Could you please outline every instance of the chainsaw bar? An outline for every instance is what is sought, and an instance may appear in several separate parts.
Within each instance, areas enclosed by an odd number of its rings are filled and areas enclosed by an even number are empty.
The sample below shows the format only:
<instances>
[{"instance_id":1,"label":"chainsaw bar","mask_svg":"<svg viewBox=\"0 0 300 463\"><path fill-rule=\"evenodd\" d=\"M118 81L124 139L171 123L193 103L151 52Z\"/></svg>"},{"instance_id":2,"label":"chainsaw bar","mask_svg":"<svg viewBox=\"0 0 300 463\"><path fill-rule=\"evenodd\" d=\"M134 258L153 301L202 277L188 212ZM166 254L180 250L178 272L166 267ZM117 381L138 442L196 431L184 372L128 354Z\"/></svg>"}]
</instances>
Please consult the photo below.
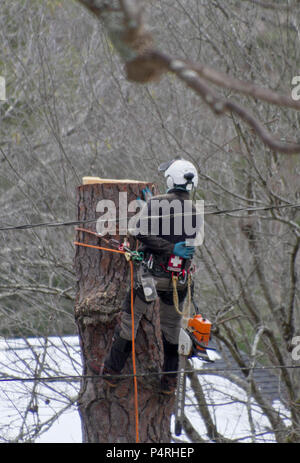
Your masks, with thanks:
<instances>
[{"instance_id":1,"label":"chainsaw bar","mask_svg":"<svg viewBox=\"0 0 300 463\"><path fill-rule=\"evenodd\" d=\"M186 369L187 359L191 357L195 357L208 362L215 362L210 359L206 351L208 347L197 339L195 335L182 328L181 328L179 333L178 352L179 361L178 363L177 384L175 404L175 435L178 436L182 433L182 429L184 418L184 412L186 388ZM203 335L198 332L201 336Z\"/></svg>"},{"instance_id":2,"label":"chainsaw bar","mask_svg":"<svg viewBox=\"0 0 300 463\"><path fill-rule=\"evenodd\" d=\"M186 389L186 372L185 374L186 366L186 355L179 355L179 367L177 377L177 390L175 406L175 435L178 436L182 433L182 427L184 416L185 393Z\"/></svg>"},{"instance_id":3,"label":"chainsaw bar","mask_svg":"<svg viewBox=\"0 0 300 463\"><path fill-rule=\"evenodd\" d=\"M186 387L186 364L189 353L190 354L192 347L192 341L188 333L182 328L180 330L178 347L179 361L177 377L177 386L175 408L175 433L178 437L181 433L184 416L185 393Z\"/></svg>"}]
</instances>

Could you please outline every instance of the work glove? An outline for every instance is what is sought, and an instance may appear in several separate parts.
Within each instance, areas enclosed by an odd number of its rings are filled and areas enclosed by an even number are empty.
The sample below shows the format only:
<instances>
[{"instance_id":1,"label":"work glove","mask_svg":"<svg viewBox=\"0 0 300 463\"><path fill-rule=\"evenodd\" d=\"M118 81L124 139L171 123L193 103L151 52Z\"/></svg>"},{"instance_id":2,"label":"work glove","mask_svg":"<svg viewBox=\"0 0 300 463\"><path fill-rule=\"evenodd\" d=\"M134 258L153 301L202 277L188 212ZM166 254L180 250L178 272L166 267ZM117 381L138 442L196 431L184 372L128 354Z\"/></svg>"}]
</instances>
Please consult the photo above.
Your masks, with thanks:
<instances>
[{"instance_id":1,"label":"work glove","mask_svg":"<svg viewBox=\"0 0 300 463\"><path fill-rule=\"evenodd\" d=\"M175 244L173 250L173 254L185 259L192 259L195 251L195 247L193 246L186 246L185 242L179 242Z\"/></svg>"},{"instance_id":2,"label":"work glove","mask_svg":"<svg viewBox=\"0 0 300 463\"><path fill-rule=\"evenodd\" d=\"M142 196L144 201L148 201L152 196L152 193L148 186L146 188L142 190Z\"/></svg>"},{"instance_id":3,"label":"work glove","mask_svg":"<svg viewBox=\"0 0 300 463\"><path fill-rule=\"evenodd\" d=\"M142 206L146 202L153 196L151 191L148 186L146 188L142 190L142 199L139 195L137 198L138 204L139 202Z\"/></svg>"}]
</instances>

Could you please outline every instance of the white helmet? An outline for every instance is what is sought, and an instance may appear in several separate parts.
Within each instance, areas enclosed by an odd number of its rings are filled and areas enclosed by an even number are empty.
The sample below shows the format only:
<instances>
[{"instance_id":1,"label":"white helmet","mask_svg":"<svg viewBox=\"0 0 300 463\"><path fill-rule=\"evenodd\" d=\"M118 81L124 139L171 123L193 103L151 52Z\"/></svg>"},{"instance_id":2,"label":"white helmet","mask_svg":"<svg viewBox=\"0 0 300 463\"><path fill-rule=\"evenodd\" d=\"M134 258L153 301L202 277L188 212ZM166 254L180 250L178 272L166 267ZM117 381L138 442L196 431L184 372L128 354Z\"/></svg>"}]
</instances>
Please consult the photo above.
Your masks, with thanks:
<instances>
[{"instance_id":1,"label":"white helmet","mask_svg":"<svg viewBox=\"0 0 300 463\"><path fill-rule=\"evenodd\" d=\"M167 180L167 185L168 189L176 188L179 187L188 191L191 191L192 189L197 187L198 181L198 175L197 171L195 167L191 162L181 159L177 160L174 160L164 163L159 166L159 171L164 173L164 175Z\"/></svg>"}]
</instances>

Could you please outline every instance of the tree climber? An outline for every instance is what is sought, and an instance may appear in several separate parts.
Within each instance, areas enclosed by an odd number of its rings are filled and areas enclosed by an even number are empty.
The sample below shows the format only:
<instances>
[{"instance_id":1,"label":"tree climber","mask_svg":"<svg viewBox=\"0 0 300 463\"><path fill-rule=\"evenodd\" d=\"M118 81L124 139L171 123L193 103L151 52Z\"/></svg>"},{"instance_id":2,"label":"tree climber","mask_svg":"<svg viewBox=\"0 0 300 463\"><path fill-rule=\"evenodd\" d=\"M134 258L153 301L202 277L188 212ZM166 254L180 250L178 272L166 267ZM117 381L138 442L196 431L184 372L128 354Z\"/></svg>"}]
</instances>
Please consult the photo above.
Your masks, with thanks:
<instances>
[{"instance_id":1,"label":"tree climber","mask_svg":"<svg viewBox=\"0 0 300 463\"><path fill-rule=\"evenodd\" d=\"M164 173L167 185L167 193L163 195L151 196L143 207L135 229L130 232L143 245L138 249L143 252L148 266L139 265L135 269L134 300L134 320L135 336L141 319L158 295L160 302L160 321L164 351L164 359L163 372L176 372L178 367L178 339L181 322L181 315L174 305L172 275L177 274L177 292L179 309L183 306L187 293L188 277L195 249L194 243L202 222L190 198L190 192L197 186L198 180L197 170L191 162L180 159L161 164L159 171ZM130 305L130 289L123 307L120 325L115 332L112 347L105 361L102 373L105 381L112 387L118 385L119 379L113 375L119 375L124 366L132 347L132 323ZM176 373L162 375L161 383L161 392L168 394L172 393L176 387Z\"/></svg>"}]
</instances>

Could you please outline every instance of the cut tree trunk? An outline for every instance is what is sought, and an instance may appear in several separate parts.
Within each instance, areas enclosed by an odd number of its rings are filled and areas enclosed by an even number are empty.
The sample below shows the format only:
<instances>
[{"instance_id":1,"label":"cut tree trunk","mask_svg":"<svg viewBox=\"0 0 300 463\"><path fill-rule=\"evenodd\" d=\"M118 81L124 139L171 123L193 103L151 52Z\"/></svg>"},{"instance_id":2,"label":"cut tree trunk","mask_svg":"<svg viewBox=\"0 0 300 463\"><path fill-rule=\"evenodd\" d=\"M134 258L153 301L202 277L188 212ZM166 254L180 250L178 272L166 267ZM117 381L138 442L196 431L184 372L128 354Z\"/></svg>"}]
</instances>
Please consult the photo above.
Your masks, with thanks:
<instances>
[{"instance_id":1,"label":"cut tree trunk","mask_svg":"<svg viewBox=\"0 0 300 463\"><path fill-rule=\"evenodd\" d=\"M101 377L94 374L94 367L102 365L111 345L113 333L119 321L125 295L130 285L130 267L124 255L76 245L75 264L77 283L77 289L75 307L75 317L78 329L82 357L83 369L78 405L82 424L83 442L104 443L128 443L137 442L137 438L134 399L134 385L132 363L132 356L129 357L122 373L126 376L115 389L108 387ZM159 392L159 373L162 369L163 355L159 316L158 302L141 320L135 343L135 351L138 394L139 442L154 443L170 443L170 417L173 411L174 397L162 396ZM77 194L78 220L83 222L99 218L102 215L96 212L97 205L100 200L112 200L116 206L117 219L119 215L119 192L127 192L128 203L140 196L142 189L148 186L155 194L155 186L149 183L127 180L107 180L84 178L84 184L78 187ZM102 239L81 231L77 231L77 242L115 249ZM105 236L105 239L113 238L122 242L124 237L119 234L120 230L117 225L116 235ZM90 222L81 226L96 232L96 222ZM135 249L135 240L131 237L131 248Z\"/></svg>"}]
</instances>

